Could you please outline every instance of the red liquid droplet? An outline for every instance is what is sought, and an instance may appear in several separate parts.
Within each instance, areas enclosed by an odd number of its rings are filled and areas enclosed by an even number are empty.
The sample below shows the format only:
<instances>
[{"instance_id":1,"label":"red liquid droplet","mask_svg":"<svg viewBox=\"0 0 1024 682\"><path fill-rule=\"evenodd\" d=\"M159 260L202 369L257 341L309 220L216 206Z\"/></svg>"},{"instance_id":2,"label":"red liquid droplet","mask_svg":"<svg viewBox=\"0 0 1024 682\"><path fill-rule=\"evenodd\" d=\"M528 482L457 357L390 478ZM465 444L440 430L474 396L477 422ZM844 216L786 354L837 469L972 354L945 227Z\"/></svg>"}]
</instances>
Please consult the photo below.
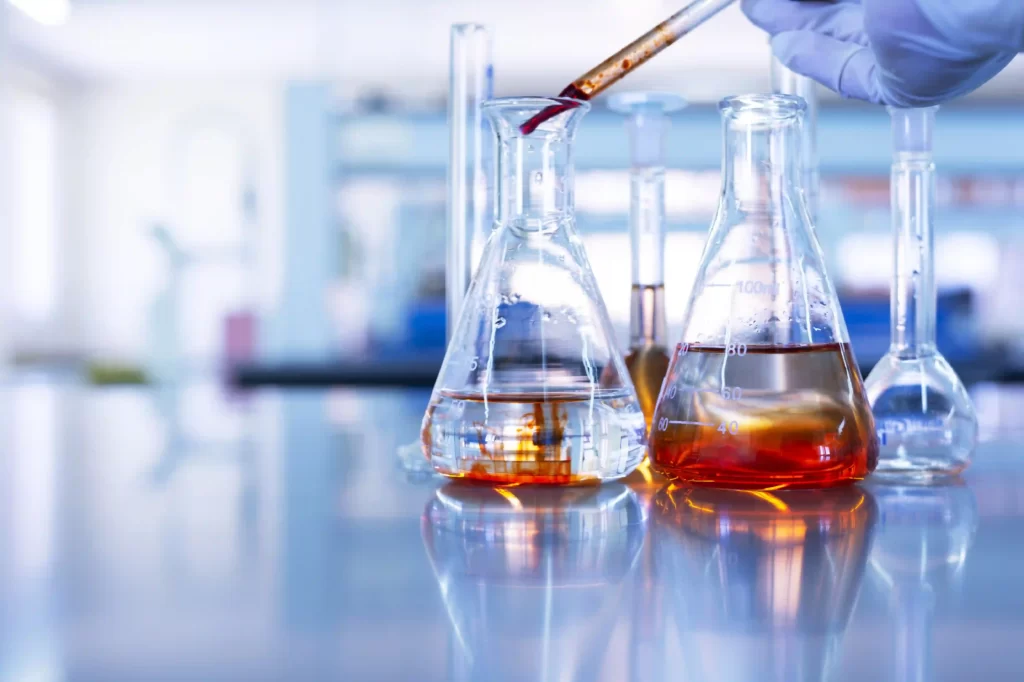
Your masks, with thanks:
<instances>
[{"instance_id":1,"label":"red liquid droplet","mask_svg":"<svg viewBox=\"0 0 1024 682\"><path fill-rule=\"evenodd\" d=\"M530 135L543 123L560 114L571 109L575 108L579 105L575 103L564 102L546 107L521 125L520 132L524 135ZM590 100L588 95L572 84L565 88L557 97L585 101Z\"/></svg>"}]
</instances>

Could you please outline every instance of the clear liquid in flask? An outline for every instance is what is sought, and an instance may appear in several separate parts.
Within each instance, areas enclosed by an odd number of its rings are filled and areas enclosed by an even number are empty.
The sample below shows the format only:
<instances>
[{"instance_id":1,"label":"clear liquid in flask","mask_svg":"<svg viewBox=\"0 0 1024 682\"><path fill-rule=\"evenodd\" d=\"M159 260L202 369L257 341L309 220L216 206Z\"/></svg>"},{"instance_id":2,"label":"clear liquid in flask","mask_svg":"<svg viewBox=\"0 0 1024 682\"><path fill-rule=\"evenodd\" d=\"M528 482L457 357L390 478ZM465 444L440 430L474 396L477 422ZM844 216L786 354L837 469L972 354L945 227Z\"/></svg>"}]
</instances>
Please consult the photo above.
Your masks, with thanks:
<instances>
[{"instance_id":1,"label":"clear liquid in flask","mask_svg":"<svg viewBox=\"0 0 1024 682\"><path fill-rule=\"evenodd\" d=\"M750 346L708 347L680 344L675 354L650 439L650 454L656 470L669 477L706 485L753 489L833 486L864 478L877 465L878 443L862 385L847 343L800 346Z\"/></svg>"},{"instance_id":2,"label":"clear liquid in flask","mask_svg":"<svg viewBox=\"0 0 1024 682\"><path fill-rule=\"evenodd\" d=\"M478 481L502 484L585 484L625 475L639 464L644 455L644 420L633 392L625 389L598 389L593 396L568 393L523 392L512 395L485 395L479 392L438 391L428 410L421 437L428 455L438 473L453 477L468 477Z\"/></svg>"}]
</instances>

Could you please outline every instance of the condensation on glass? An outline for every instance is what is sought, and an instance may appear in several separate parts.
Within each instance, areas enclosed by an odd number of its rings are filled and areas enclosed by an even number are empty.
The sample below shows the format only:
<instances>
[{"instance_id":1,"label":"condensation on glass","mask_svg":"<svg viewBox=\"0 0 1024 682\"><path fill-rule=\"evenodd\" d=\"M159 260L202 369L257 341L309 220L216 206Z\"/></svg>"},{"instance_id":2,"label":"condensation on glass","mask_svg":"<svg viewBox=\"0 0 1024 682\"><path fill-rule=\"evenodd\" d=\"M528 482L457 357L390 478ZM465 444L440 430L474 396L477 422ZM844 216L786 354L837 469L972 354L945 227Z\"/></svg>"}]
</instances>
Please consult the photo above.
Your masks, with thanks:
<instances>
[{"instance_id":1,"label":"condensation on glass","mask_svg":"<svg viewBox=\"0 0 1024 682\"><path fill-rule=\"evenodd\" d=\"M650 434L650 452L655 469L667 476L696 484L743 488L820 487L847 484L865 477L877 465L878 443L862 380L850 349L847 331L801 189L800 137L804 103L798 98L781 95L751 95L728 98L720 104L724 129L723 185L721 199L683 319L683 331L660 396Z\"/></svg>"},{"instance_id":2,"label":"condensation on glass","mask_svg":"<svg viewBox=\"0 0 1024 682\"><path fill-rule=\"evenodd\" d=\"M498 218L472 282L424 418L421 437L424 451L436 471L446 476L501 483L577 484L621 478L641 462L646 441L644 418L575 225L573 194L573 142L577 124L589 105L571 100L540 98L492 99L483 110L497 136L498 176L496 199ZM525 136L520 125L548 106L567 107Z\"/></svg>"},{"instance_id":3,"label":"condensation on glass","mask_svg":"<svg viewBox=\"0 0 1024 682\"><path fill-rule=\"evenodd\" d=\"M977 441L978 423L973 404L961 380L937 348L935 320L937 301L934 266L933 216L935 204L935 168L932 152L932 135L937 107L913 109L890 108L893 144L891 187L891 205L894 242L891 299L891 345L886 355L879 361L865 382L877 424L881 451L878 474L927 480L957 474L968 466Z\"/></svg>"}]
</instances>

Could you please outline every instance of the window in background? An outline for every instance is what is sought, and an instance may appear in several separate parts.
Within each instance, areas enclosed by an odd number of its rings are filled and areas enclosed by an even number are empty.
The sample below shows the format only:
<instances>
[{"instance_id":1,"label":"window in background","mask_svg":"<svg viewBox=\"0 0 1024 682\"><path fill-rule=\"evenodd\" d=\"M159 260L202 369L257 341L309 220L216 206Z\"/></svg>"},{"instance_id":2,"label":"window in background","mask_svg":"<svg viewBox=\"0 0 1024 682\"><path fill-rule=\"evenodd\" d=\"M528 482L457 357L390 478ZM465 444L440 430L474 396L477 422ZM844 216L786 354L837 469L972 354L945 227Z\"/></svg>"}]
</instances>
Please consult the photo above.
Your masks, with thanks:
<instances>
[{"instance_id":1,"label":"window in background","mask_svg":"<svg viewBox=\"0 0 1024 682\"><path fill-rule=\"evenodd\" d=\"M14 92L11 103L12 150L13 154L12 199L14 231L12 248L14 253L13 307L19 321L36 328L53 320L57 303L57 230L58 208L57 151L58 117L56 106L52 100L35 92L24 90Z\"/></svg>"}]
</instances>

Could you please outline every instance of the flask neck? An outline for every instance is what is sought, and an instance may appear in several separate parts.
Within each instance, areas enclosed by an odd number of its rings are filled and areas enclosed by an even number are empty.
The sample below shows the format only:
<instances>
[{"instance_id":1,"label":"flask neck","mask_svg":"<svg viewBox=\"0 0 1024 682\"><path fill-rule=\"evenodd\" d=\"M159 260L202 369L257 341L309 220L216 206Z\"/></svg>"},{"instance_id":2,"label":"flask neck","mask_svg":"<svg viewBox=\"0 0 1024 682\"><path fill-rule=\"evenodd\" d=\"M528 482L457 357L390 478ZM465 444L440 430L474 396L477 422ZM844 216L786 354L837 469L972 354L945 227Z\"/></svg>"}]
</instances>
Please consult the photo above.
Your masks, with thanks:
<instances>
[{"instance_id":1,"label":"flask neck","mask_svg":"<svg viewBox=\"0 0 1024 682\"><path fill-rule=\"evenodd\" d=\"M802 201L800 191L800 119L795 117L770 120L750 120L745 117L726 116L724 120L723 179L722 198L743 212L770 212L782 210L787 202Z\"/></svg>"},{"instance_id":2,"label":"flask neck","mask_svg":"<svg viewBox=\"0 0 1024 682\"><path fill-rule=\"evenodd\" d=\"M571 138L564 134L536 132L528 136L499 133L498 165L495 201L498 221L504 225L513 224L522 229L543 231L571 216L574 209L574 174Z\"/></svg>"},{"instance_id":3,"label":"flask neck","mask_svg":"<svg viewBox=\"0 0 1024 682\"><path fill-rule=\"evenodd\" d=\"M929 152L896 152L893 160L891 180L891 203L894 244L893 255L894 278L891 299L891 351L901 357L915 357L934 353L936 349L936 294L933 256L934 250L932 219L934 203L935 167Z\"/></svg>"}]
</instances>

